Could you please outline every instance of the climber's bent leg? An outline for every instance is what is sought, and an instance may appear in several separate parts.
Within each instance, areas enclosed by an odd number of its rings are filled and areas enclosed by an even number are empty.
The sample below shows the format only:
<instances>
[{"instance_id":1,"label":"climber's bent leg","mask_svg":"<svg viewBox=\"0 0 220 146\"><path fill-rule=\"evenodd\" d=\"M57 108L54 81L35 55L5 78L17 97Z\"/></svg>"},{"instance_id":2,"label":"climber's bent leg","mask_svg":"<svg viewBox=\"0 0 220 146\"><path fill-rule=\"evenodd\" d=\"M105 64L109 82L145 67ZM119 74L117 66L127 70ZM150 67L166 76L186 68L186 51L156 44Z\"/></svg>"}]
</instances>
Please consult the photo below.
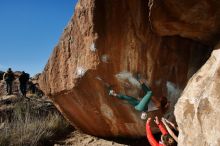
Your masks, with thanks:
<instances>
[{"instance_id":1,"label":"climber's bent leg","mask_svg":"<svg viewBox=\"0 0 220 146\"><path fill-rule=\"evenodd\" d=\"M139 111L143 111L147 109L147 106L150 100L152 95L152 91L148 91L147 93L142 99L139 103L139 104L135 106L135 109Z\"/></svg>"},{"instance_id":2,"label":"climber's bent leg","mask_svg":"<svg viewBox=\"0 0 220 146\"><path fill-rule=\"evenodd\" d=\"M139 104L140 101L133 97L120 94L117 94L116 98L117 96L117 98L122 99L128 101L131 105L135 106Z\"/></svg>"}]
</instances>

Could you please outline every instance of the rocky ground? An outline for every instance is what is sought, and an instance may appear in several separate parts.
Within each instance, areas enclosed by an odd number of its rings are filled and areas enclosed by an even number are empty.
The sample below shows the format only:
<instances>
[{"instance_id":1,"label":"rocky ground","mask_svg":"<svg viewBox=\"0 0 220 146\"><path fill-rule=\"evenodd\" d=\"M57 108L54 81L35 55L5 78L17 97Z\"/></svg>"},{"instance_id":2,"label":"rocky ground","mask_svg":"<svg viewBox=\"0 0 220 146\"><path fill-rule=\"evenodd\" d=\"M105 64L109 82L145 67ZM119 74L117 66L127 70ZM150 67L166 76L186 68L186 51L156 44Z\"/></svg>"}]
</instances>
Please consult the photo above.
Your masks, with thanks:
<instances>
[{"instance_id":1,"label":"rocky ground","mask_svg":"<svg viewBox=\"0 0 220 146\"><path fill-rule=\"evenodd\" d=\"M58 142L58 144L53 145L56 146L62 146L66 145L83 146L127 146L124 144L120 144L116 142L95 137L82 133L78 131L75 131L71 133L65 140Z\"/></svg>"},{"instance_id":2,"label":"rocky ground","mask_svg":"<svg viewBox=\"0 0 220 146\"><path fill-rule=\"evenodd\" d=\"M106 139L100 138L85 134L79 131L76 130L72 132L64 139L59 141L56 141L56 144L53 146L68 146L72 145L77 146L150 146L146 138L135 139L123 138L110 138ZM158 135L155 136L158 138Z\"/></svg>"}]
</instances>

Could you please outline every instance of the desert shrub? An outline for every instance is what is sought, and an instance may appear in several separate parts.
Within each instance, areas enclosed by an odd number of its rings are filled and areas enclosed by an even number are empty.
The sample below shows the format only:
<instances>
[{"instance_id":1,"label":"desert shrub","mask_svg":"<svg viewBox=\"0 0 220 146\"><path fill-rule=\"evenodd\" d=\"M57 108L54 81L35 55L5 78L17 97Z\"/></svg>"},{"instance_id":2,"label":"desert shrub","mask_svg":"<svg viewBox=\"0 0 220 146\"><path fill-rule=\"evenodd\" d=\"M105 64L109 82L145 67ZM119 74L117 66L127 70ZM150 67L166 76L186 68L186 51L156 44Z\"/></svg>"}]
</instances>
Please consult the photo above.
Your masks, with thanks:
<instances>
[{"instance_id":1,"label":"desert shrub","mask_svg":"<svg viewBox=\"0 0 220 146\"><path fill-rule=\"evenodd\" d=\"M35 146L44 145L45 141L47 141L53 138L56 134L57 133L64 130L69 126L67 123L60 114L56 111L48 111L47 114L43 114L41 109L34 109L34 105L30 102L25 102L23 101L16 104L12 115L3 121L4 123L4 128L0 130L0 145L3 146L30 146Z\"/></svg>"}]
</instances>

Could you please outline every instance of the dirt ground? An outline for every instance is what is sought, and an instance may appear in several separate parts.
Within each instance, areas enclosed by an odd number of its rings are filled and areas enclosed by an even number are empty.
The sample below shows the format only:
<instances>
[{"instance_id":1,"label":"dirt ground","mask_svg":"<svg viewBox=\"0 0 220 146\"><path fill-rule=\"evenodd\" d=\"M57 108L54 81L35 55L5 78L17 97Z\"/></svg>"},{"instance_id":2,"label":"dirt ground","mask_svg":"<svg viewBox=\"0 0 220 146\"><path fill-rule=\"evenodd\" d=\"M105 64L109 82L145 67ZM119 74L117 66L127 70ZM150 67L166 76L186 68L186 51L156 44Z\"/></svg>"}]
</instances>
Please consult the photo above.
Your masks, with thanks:
<instances>
[{"instance_id":1,"label":"dirt ground","mask_svg":"<svg viewBox=\"0 0 220 146\"><path fill-rule=\"evenodd\" d=\"M77 131L74 131L62 140L58 141L55 142L54 146L150 146L150 145L145 137L138 139L121 138L117 138L111 139L113 138L105 139L99 138L89 135L88 135L76 130ZM157 138L158 138L157 134L156 137Z\"/></svg>"},{"instance_id":2,"label":"dirt ground","mask_svg":"<svg viewBox=\"0 0 220 146\"><path fill-rule=\"evenodd\" d=\"M82 133L78 131L75 131L71 133L65 140L58 142L58 144L53 145L56 146L73 146L71 145L76 146L128 146L126 145L117 143L113 141L110 141L102 139L95 137L85 134Z\"/></svg>"}]
</instances>

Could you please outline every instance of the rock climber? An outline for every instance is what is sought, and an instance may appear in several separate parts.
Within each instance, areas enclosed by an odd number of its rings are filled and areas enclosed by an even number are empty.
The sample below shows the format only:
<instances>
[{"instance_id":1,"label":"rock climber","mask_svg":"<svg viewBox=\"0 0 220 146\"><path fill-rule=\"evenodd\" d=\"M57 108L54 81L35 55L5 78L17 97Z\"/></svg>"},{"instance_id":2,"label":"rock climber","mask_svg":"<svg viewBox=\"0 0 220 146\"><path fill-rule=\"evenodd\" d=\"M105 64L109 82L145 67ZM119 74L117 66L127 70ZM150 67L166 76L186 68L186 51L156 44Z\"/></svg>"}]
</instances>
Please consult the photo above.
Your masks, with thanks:
<instances>
[{"instance_id":1,"label":"rock climber","mask_svg":"<svg viewBox=\"0 0 220 146\"><path fill-rule=\"evenodd\" d=\"M167 109L169 105L169 104L166 97L161 97L158 99L157 97L153 96L152 92L148 86L147 85L144 79L140 79L139 81L141 85L142 89L143 90L145 95L144 96L141 100L139 100L133 97L121 94L117 94L114 90L110 90L108 94L116 97L120 99L127 100L128 102L129 103L134 106L137 111L139 111L143 112L142 116L146 118L146 112L143 111L148 111L148 104L150 101L151 98L153 102L154 102L157 108L162 108Z\"/></svg>"},{"instance_id":2,"label":"rock climber","mask_svg":"<svg viewBox=\"0 0 220 146\"><path fill-rule=\"evenodd\" d=\"M22 72L22 73L19 77L20 86L20 90L23 96L26 97L27 88L27 84L29 80L30 76L29 78L29 74L28 74L23 71Z\"/></svg>"},{"instance_id":3,"label":"rock climber","mask_svg":"<svg viewBox=\"0 0 220 146\"><path fill-rule=\"evenodd\" d=\"M176 144L173 138L169 135L167 131L164 127L162 123L159 121L158 116L157 118L156 116L154 121L160 130L162 134L161 136L161 140L158 142L157 142L152 133L151 130L150 126L151 118L148 118L147 122L146 123L146 132L147 138L149 142L151 145L152 146L175 146Z\"/></svg>"},{"instance_id":4,"label":"rock climber","mask_svg":"<svg viewBox=\"0 0 220 146\"><path fill-rule=\"evenodd\" d=\"M164 118L162 118L162 121L165 126L167 130L170 135L171 136L172 136L174 140L178 143L178 137L175 133L169 126L170 125L177 133L179 131L177 126L175 126L175 124Z\"/></svg>"},{"instance_id":5,"label":"rock climber","mask_svg":"<svg viewBox=\"0 0 220 146\"><path fill-rule=\"evenodd\" d=\"M11 68L8 68L7 72L4 73L3 78L3 79L6 83L6 87L7 95L11 95L12 93L12 84L15 78L13 71L12 72Z\"/></svg>"}]
</instances>

